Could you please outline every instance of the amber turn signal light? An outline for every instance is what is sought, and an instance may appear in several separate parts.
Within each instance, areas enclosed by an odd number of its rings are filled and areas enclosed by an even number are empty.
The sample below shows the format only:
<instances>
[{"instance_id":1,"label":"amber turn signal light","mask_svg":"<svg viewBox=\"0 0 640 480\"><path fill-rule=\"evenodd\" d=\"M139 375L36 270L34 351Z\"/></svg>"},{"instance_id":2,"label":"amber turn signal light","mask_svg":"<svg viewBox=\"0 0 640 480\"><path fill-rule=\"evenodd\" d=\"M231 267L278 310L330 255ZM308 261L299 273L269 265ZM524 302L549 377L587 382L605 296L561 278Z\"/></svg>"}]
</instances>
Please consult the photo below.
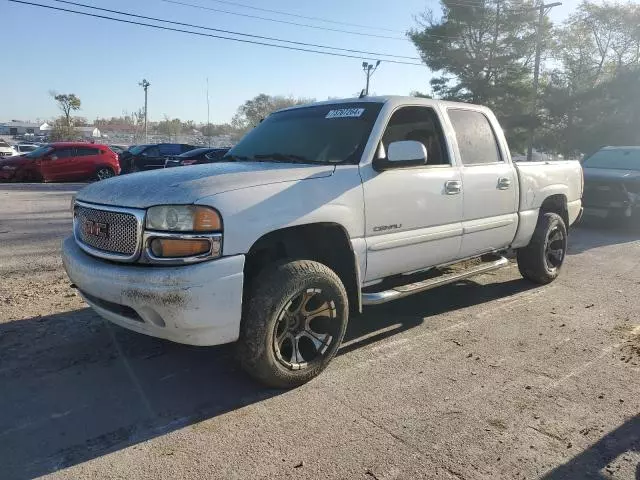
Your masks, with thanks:
<instances>
[{"instance_id":1,"label":"amber turn signal light","mask_svg":"<svg viewBox=\"0 0 640 480\"><path fill-rule=\"evenodd\" d=\"M215 210L206 207L196 206L194 214L194 231L203 232L214 231L218 231L222 229L222 224L220 216Z\"/></svg>"},{"instance_id":2,"label":"amber turn signal light","mask_svg":"<svg viewBox=\"0 0 640 480\"><path fill-rule=\"evenodd\" d=\"M151 241L150 248L154 256L160 258L170 258L191 257L206 254L211 250L211 244L208 240L192 239L180 239L156 238Z\"/></svg>"}]
</instances>

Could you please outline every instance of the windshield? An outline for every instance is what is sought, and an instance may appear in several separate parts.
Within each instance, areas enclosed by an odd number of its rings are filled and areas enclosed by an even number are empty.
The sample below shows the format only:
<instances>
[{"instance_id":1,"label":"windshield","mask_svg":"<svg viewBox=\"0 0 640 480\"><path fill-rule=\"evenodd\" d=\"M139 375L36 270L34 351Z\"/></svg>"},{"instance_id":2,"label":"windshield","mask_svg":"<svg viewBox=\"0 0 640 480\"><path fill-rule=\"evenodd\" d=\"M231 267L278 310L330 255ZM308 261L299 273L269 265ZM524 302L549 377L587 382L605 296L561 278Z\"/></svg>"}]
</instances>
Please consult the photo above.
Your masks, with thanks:
<instances>
[{"instance_id":1,"label":"windshield","mask_svg":"<svg viewBox=\"0 0 640 480\"><path fill-rule=\"evenodd\" d=\"M253 130L246 135L228 154L231 159L253 161L272 161L298 163L358 163L375 121L382 107L382 103L363 102L358 103L330 104L300 108L272 114Z\"/></svg>"},{"instance_id":2,"label":"windshield","mask_svg":"<svg viewBox=\"0 0 640 480\"><path fill-rule=\"evenodd\" d=\"M138 145L133 147L132 147L128 150L131 154L136 155L138 155L144 151L144 150L153 145Z\"/></svg>"},{"instance_id":3,"label":"windshield","mask_svg":"<svg viewBox=\"0 0 640 480\"><path fill-rule=\"evenodd\" d=\"M627 149L623 148L617 149L604 149L597 152L583 162L583 166L587 168L599 168L621 170L636 170L640 171L640 148Z\"/></svg>"},{"instance_id":4,"label":"windshield","mask_svg":"<svg viewBox=\"0 0 640 480\"><path fill-rule=\"evenodd\" d=\"M48 145L44 145L26 154L25 156L29 158L38 158L45 155L51 151L52 147Z\"/></svg>"},{"instance_id":5,"label":"windshield","mask_svg":"<svg viewBox=\"0 0 640 480\"><path fill-rule=\"evenodd\" d=\"M5 142L0 140L0 147L10 147L10 145L9 144Z\"/></svg>"}]
</instances>

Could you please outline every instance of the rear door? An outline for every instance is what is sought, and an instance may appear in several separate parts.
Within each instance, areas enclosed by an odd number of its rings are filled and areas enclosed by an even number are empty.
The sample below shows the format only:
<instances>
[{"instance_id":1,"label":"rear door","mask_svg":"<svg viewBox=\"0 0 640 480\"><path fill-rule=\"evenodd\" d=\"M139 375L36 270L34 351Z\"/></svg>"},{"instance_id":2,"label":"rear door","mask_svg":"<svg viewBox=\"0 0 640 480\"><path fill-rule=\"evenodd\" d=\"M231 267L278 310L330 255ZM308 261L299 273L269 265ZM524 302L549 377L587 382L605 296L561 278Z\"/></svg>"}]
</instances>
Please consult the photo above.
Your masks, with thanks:
<instances>
[{"instance_id":1,"label":"rear door","mask_svg":"<svg viewBox=\"0 0 640 480\"><path fill-rule=\"evenodd\" d=\"M41 161L41 170L43 178L49 181L64 181L73 179L76 174L74 151L74 147L57 147Z\"/></svg>"},{"instance_id":2,"label":"rear door","mask_svg":"<svg viewBox=\"0 0 640 480\"><path fill-rule=\"evenodd\" d=\"M92 178L96 172L96 169L100 153L100 149L93 147L77 147L76 149L75 156L76 166L79 177L86 178Z\"/></svg>"},{"instance_id":3,"label":"rear door","mask_svg":"<svg viewBox=\"0 0 640 480\"><path fill-rule=\"evenodd\" d=\"M462 170L463 206L463 217L462 221L463 233L460 259L507 247L515 236L517 225L518 193L517 175L514 167L502 154L497 136L488 118L482 111L460 108L448 108L447 112L455 133Z\"/></svg>"}]
</instances>

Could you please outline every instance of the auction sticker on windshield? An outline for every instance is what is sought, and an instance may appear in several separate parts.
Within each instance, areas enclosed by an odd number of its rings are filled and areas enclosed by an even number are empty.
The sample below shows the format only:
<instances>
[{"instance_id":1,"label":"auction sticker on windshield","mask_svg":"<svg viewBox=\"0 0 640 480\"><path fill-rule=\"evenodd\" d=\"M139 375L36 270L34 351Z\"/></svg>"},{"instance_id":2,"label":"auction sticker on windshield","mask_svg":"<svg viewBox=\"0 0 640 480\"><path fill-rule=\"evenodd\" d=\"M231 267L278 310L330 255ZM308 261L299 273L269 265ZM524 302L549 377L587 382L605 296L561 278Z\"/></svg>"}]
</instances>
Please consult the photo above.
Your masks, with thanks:
<instances>
[{"instance_id":1,"label":"auction sticker on windshield","mask_svg":"<svg viewBox=\"0 0 640 480\"><path fill-rule=\"evenodd\" d=\"M365 110L364 108L348 108L346 109L340 109L330 110L327 114L325 118L329 119L334 118L356 118L361 117Z\"/></svg>"}]
</instances>

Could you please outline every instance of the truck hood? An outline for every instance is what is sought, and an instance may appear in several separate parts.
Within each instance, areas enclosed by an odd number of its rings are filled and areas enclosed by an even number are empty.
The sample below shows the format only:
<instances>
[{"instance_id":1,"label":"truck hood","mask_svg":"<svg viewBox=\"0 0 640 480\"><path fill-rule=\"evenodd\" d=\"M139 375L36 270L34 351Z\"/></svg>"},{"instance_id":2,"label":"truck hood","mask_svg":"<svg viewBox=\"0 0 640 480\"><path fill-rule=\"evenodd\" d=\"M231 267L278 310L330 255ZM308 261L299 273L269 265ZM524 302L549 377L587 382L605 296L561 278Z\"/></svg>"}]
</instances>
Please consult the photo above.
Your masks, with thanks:
<instances>
[{"instance_id":1,"label":"truck hood","mask_svg":"<svg viewBox=\"0 0 640 480\"><path fill-rule=\"evenodd\" d=\"M335 167L331 165L311 165L258 162L225 162L210 164L164 169L125 175L94 183L79 191L76 198L82 201L99 204L136 208L144 208L161 204L188 204L196 202L199 198L229 191L262 185L327 177L333 174Z\"/></svg>"}]
</instances>

